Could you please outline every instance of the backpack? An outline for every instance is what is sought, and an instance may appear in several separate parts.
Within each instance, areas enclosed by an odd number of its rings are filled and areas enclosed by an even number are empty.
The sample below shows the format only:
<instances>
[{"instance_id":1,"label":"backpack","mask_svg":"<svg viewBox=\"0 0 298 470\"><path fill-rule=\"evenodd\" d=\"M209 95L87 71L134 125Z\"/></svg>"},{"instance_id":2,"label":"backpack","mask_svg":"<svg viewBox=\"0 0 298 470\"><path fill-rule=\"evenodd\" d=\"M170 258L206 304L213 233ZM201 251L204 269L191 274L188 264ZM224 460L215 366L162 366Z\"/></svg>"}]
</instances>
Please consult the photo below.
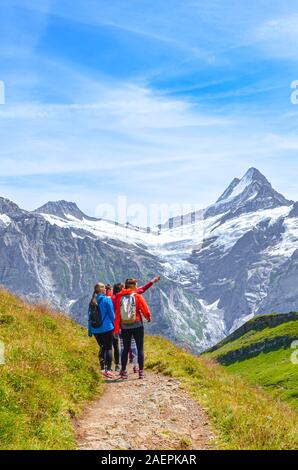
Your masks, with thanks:
<instances>
[{"instance_id":1,"label":"backpack","mask_svg":"<svg viewBox=\"0 0 298 470\"><path fill-rule=\"evenodd\" d=\"M125 324L131 324L136 322L137 311L136 307L136 303L135 294L127 294L129 295L124 295L121 297L120 304L120 312L121 322Z\"/></svg>"},{"instance_id":2,"label":"backpack","mask_svg":"<svg viewBox=\"0 0 298 470\"><path fill-rule=\"evenodd\" d=\"M92 328L99 328L102 326L103 322L103 318L100 307L100 304L102 300L102 297L96 305L95 305L91 302L89 306L89 316Z\"/></svg>"}]
</instances>

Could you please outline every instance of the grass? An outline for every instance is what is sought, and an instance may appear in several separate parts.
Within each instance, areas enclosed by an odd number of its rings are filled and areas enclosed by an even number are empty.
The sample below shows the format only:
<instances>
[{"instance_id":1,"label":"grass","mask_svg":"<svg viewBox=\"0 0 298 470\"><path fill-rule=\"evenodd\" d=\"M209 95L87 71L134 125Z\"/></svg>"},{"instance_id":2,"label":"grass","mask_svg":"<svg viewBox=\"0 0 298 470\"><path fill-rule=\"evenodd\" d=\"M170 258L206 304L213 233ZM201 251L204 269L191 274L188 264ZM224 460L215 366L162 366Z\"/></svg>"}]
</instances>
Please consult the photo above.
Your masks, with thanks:
<instances>
[{"instance_id":1,"label":"grass","mask_svg":"<svg viewBox=\"0 0 298 470\"><path fill-rule=\"evenodd\" d=\"M260 353L254 357L247 358L242 354L249 345L258 345L269 340L277 339L281 337L289 337L289 344L293 341L298 339L298 321L287 321L275 327L267 327L260 331L254 331L254 323L253 321L246 324L252 328L246 333L235 340L222 345L212 352L203 356L220 360L221 356L225 355L232 351L239 351L232 363L224 367L228 372L238 374L253 383L260 385L268 390L275 397L289 403L298 411L298 365L293 363L291 359L294 350L290 346L284 347L274 350L270 350Z\"/></svg>"},{"instance_id":2,"label":"grass","mask_svg":"<svg viewBox=\"0 0 298 470\"><path fill-rule=\"evenodd\" d=\"M287 336L291 340L293 341L298 338L298 321L290 321L272 328L268 327L260 331L250 330L247 333L233 341L229 342L212 352L208 353L209 357L213 357L215 358L223 355L229 352L234 351L245 348L253 344L263 343L267 340L275 338L279 338Z\"/></svg>"},{"instance_id":3,"label":"grass","mask_svg":"<svg viewBox=\"0 0 298 470\"><path fill-rule=\"evenodd\" d=\"M290 358L293 350L288 348L261 354L253 358L236 362L226 367L226 371L238 374L246 378L253 383L258 384L267 389L274 396L292 405L298 412L298 365L291 362Z\"/></svg>"},{"instance_id":4,"label":"grass","mask_svg":"<svg viewBox=\"0 0 298 470\"><path fill-rule=\"evenodd\" d=\"M63 315L52 312L47 307L27 305L7 292L0 289L0 339L5 345L5 364L0 366L0 449L75 449L74 418L78 417L84 406L103 391L103 383L98 374L97 346L88 338L84 329ZM292 408L267 392L251 384L232 370L236 365L226 368L215 363L213 359L196 357L174 346L171 342L159 337L148 337L146 341L147 368L177 378L185 390L207 410L218 446L227 449L298 449L297 412ZM258 370L263 371L262 380L260 371L254 380L258 383L262 381L275 389L283 381L284 398L291 402L295 397L295 377L291 375L285 356L273 356L278 353L273 351L270 364L276 364L265 374L264 362L270 357L264 354L250 360L259 361L259 365L248 363L243 368L250 377ZM181 441L181 448L187 448L188 441ZM287 389L285 383L293 384Z\"/></svg>"},{"instance_id":5,"label":"grass","mask_svg":"<svg viewBox=\"0 0 298 470\"><path fill-rule=\"evenodd\" d=\"M0 449L75 449L74 420L86 403L103 390L102 382L99 378L97 352L95 345L86 335L86 330L76 324L64 315L54 313L44 306L29 306L5 291L0 289L0 340L5 344L5 364L0 366Z\"/></svg>"},{"instance_id":6,"label":"grass","mask_svg":"<svg viewBox=\"0 0 298 470\"><path fill-rule=\"evenodd\" d=\"M217 447L228 449L268 450L287 449L298 449L298 415L296 411L259 387L254 386L244 379L227 371L221 366L210 359L194 356L180 349L165 339L158 337L147 337L146 342L146 367L155 371L178 379L183 387L208 413L213 430L216 436Z\"/></svg>"}]
</instances>

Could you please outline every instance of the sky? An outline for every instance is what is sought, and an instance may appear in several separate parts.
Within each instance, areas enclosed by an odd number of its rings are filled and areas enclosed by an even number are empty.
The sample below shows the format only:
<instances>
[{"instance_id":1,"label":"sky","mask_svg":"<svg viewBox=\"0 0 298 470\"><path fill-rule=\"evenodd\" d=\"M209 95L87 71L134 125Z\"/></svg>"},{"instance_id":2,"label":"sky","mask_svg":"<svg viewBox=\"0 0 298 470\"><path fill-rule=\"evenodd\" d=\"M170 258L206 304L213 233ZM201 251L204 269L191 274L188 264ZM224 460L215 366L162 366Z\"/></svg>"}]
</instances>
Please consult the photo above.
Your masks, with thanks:
<instances>
[{"instance_id":1,"label":"sky","mask_svg":"<svg viewBox=\"0 0 298 470\"><path fill-rule=\"evenodd\" d=\"M64 199L74 201L89 215L98 215L98 206L107 203L115 204L119 196L126 196L130 204L194 204L205 207L215 201L234 177L240 177L252 166L257 167L268 178L275 188L289 198L297 200L298 154L298 107L290 95L296 90L290 86L298 77L298 1L270 0L149 0L0 0L0 80L5 84L5 104L0 104L0 195L11 199L27 210L35 209L49 200Z\"/></svg>"}]
</instances>

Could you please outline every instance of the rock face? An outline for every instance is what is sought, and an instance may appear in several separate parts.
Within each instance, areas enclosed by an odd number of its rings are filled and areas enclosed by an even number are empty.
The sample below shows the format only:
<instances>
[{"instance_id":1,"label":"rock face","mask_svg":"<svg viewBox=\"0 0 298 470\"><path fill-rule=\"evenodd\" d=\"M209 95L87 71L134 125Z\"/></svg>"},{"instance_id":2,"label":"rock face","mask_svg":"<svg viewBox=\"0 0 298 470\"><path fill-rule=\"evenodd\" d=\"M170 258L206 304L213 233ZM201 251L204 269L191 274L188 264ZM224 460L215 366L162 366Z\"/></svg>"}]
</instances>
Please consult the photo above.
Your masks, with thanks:
<instances>
[{"instance_id":1,"label":"rock face","mask_svg":"<svg viewBox=\"0 0 298 470\"><path fill-rule=\"evenodd\" d=\"M98 219L96 219L85 215L78 207L75 202L70 202L63 200L55 202L50 201L36 210L35 212L37 213L54 215L61 218L70 217L70 216L82 221L85 217L88 220L94 221Z\"/></svg>"},{"instance_id":2,"label":"rock face","mask_svg":"<svg viewBox=\"0 0 298 470\"><path fill-rule=\"evenodd\" d=\"M0 283L14 292L31 300L46 299L56 307L68 312L76 321L86 325L86 309L94 284L98 280L114 283L133 275L144 282L158 273L162 275L162 282L145 294L152 307L154 321L149 328L152 333L162 334L177 342L198 351L214 344L253 316L265 312L284 312L298 309L298 224L297 205L274 190L265 177L258 170L251 168L242 179L235 178L215 204L200 212L177 217L162 226L159 232L148 233L130 226L124 227L111 222L86 216L75 204L66 201L50 202L33 212L24 211L7 199L0 198Z\"/></svg>"}]
</instances>

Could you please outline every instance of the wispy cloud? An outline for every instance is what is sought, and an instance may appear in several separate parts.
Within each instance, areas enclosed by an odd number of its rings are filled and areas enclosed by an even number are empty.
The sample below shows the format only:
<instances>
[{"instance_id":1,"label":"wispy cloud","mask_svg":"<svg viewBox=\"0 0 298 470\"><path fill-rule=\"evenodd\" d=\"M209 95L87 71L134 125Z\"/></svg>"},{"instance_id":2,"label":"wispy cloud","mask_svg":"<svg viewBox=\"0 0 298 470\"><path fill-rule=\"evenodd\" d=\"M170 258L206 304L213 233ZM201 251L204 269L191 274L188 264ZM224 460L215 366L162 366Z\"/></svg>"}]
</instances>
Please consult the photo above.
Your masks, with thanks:
<instances>
[{"instance_id":1,"label":"wispy cloud","mask_svg":"<svg viewBox=\"0 0 298 470\"><path fill-rule=\"evenodd\" d=\"M271 56L291 59L297 61L298 22L298 6L296 11L289 15L281 17L277 17L265 20L261 25L256 28L254 32L255 40L259 42L259 46L272 55Z\"/></svg>"},{"instance_id":2,"label":"wispy cloud","mask_svg":"<svg viewBox=\"0 0 298 470\"><path fill-rule=\"evenodd\" d=\"M294 46L297 42L297 16L295 9L280 0L272 1L270 11L263 2L180 0L150 2L146 0L84 1L11 0L0 12L6 26L1 31L0 51L3 59L0 79L6 82L7 104L0 108L0 183L5 195L32 209L48 198L77 199L90 214L100 198L111 200L117 195L125 193L142 202L175 200L211 203L235 175L240 177L250 165L256 166L275 182L278 189L295 200L294 188L298 173L294 156L297 149L296 129L298 116L290 103L290 82L298 77L298 69L294 56Z\"/></svg>"}]
</instances>

